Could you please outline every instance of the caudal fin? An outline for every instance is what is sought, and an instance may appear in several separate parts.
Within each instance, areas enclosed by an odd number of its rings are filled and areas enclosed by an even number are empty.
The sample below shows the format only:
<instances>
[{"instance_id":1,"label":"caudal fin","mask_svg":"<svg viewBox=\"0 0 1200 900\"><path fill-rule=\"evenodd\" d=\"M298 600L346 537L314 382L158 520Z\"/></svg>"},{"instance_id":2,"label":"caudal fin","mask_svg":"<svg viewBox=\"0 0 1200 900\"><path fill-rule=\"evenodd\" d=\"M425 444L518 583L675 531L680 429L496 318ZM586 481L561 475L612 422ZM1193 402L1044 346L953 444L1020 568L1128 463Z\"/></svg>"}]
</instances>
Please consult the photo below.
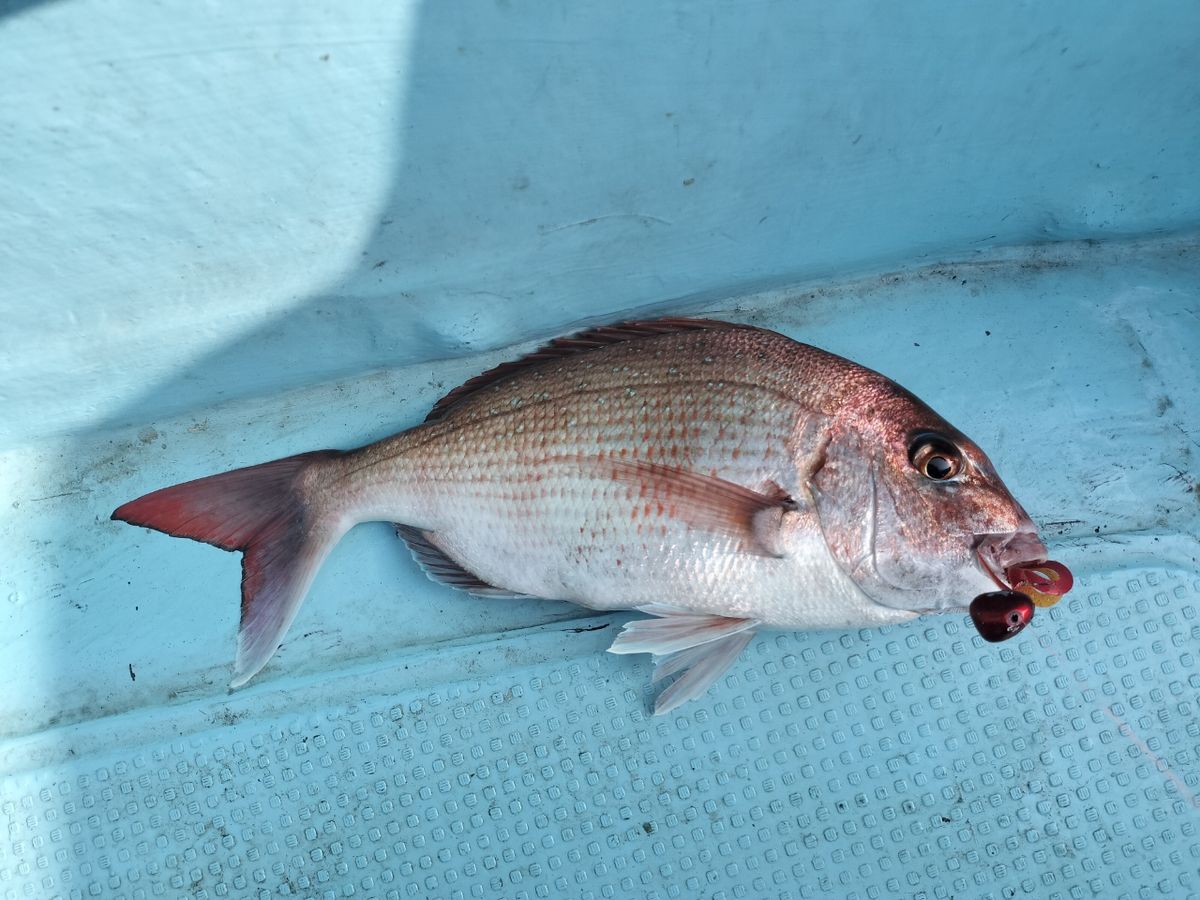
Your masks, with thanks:
<instances>
[{"instance_id":1,"label":"caudal fin","mask_svg":"<svg viewBox=\"0 0 1200 900\"><path fill-rule=\"evenodd\" d=\"M342 454L338 451L316 451L211 476L158 490L125 504L111 514L114 519L211 544L226 550L243 552L242 601L237 655L231 687L240 687L258 672L275 652L323 560L344 531L344 525L305 489L304 473Z\"/></svg>"}]
</instances>

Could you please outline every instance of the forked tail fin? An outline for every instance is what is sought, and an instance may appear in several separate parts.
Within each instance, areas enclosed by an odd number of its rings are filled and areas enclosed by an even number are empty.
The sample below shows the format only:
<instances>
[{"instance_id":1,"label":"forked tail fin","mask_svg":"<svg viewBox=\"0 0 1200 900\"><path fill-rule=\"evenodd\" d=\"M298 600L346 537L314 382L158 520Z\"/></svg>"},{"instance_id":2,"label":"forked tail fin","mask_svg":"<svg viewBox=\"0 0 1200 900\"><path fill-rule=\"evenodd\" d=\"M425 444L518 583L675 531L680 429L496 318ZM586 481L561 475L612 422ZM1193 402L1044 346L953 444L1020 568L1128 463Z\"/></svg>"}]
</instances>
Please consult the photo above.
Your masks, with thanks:
<instances>
[{"instance_id":1,"label":"forked tail fin","mask_svg":"<svg viewBox=\"0 0 1200 900\"><path fill-rule=\"evenodd\" d=\"M326 509L306 486L306 472L344 454L339 451L316 451L203 478L158 490L125 504L113 512L111 518L212 544L226 550L243 552L242 599L237 655L231 687L240 687L258 672L274 653L294 617L320 565L347 527L335 511Z\"/></svg>"}]
</instances>

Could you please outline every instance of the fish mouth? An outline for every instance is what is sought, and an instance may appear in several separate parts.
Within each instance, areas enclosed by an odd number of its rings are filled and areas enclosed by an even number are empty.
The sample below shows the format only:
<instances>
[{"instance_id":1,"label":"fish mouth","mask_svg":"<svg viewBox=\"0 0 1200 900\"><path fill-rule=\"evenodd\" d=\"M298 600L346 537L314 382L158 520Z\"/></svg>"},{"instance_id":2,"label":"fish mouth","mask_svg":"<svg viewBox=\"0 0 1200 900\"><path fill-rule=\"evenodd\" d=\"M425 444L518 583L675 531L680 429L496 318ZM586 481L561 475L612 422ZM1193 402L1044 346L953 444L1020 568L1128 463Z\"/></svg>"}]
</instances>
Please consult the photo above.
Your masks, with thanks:
<instances>
[{"instance_id":1,"label":"fish mouth","mask_svg":"<svg viewBox=\"0 0 1200 900\"><path fill-rule=\"evenodd\" d=\"M1046 547L1038 536L1035 527L1030 523L1015 531L1004 534L979 535L975 549L976 558L983 572L1003 591L1013 591L1027 595L1039 606L1051 606L1073 587L1073 575L1063 564L1048 559Z\"/></svg>"}]
</instances>

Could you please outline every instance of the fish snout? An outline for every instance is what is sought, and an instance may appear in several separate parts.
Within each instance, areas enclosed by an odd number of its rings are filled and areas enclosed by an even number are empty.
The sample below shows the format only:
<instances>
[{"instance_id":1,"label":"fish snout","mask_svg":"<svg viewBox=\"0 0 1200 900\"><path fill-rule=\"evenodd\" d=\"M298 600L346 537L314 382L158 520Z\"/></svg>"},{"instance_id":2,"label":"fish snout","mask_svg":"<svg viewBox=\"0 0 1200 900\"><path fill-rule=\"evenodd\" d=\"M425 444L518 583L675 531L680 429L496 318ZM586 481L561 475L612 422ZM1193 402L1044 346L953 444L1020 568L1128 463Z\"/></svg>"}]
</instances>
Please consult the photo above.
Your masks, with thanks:
<instances>
[{"instance_id":1,"label":"fish snout","mask_svg":"<svg viewBox=\"0 0 1200 900\"><path fill-rule=\"evenodd\" d=\"M1013 567L1023 564L1044 562L1047 558L1047 548L1037 533L1035 526L1030 523L1027 529L1023 529L1016 532L1004 543L998 552L998 560L1001 570L1006 572Z\"/></svg>"}]
</instances>

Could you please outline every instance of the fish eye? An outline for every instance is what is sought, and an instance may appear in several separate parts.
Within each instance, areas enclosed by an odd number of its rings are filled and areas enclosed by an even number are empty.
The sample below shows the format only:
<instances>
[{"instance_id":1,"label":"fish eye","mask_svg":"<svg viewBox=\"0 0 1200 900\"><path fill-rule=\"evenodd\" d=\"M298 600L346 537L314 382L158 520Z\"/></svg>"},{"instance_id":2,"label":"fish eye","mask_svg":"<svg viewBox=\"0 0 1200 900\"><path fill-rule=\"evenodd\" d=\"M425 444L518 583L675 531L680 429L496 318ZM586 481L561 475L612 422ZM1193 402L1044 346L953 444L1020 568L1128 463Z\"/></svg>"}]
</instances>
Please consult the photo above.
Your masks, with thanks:
<instances>
[{"instance_id":1,"label":"fish eye","mask_svg":"<svg viewBox=\"0 0 1200 900\"><path fill-rule=\"evenodd\" d=\"M949 440L933 434L919 434L910 442L909 453L910 462L915 469L927 478L936 481L945 481L953 478L961 472L963 467L963 458L961 452Z\"/></svg>"}]
</instances>

